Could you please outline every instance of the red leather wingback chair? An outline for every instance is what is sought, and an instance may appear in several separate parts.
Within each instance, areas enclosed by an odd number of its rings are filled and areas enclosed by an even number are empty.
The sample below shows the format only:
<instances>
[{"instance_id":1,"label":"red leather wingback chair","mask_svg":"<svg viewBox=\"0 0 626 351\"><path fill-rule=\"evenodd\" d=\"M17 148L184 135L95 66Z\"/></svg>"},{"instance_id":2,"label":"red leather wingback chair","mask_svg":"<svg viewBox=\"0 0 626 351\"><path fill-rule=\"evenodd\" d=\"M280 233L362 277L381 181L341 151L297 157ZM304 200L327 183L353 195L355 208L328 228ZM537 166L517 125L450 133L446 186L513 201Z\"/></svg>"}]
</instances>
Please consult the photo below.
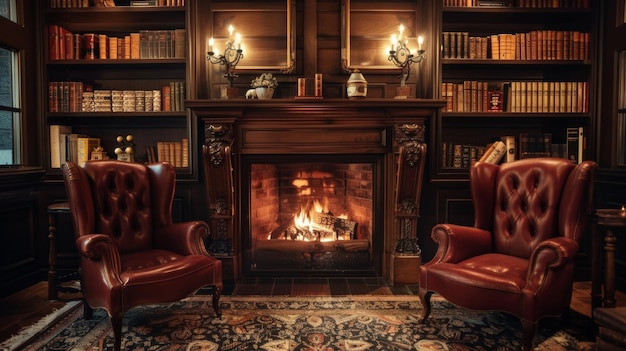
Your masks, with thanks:
<instances>
[{"instance_id":1,"label":"red leather wingback chair","mask_svg":"<svg viewBox=\"0 0 626 351\"><path fill-rule=\"evenodd\" d=\"M188 296L206 285L212 288L213 306L217 315L221 315L219 300L223 289L222 276L222 263L208 254L202 239L208 235L208 227L205 222L199 221L172 223L171 212L175 188L175 169L168 163L147 165L108 160L104 161L88 161L82 168L71 162L63 164L62 169L82 267L81 289L87 304L92 308L102 308L107 311L113 328L116 351L120 350L122 322L125 311L137 305L174 302Z\"/></svg>"},{"instance_id":2,"label":"red leather wingback chair","mask_svg":"<svg viewBox=\"0 0 626 351\"><path fill-rule=\"evenodd\" d=\"M537 322L544 316L557 316L567 312L571 299L575 259L591 213L592 195L596 164L589 160L576 165L565 159L555 158L535 158L520 160L500 165L478 162L470 168L469 178L474 210L474 227L440 223L432 229L431 237L439 245L434 259L420 267L420 279L419 296L424 307L423 322L431 312L430 296L435 292L456 305L475 310L502 311L520 317L523 329L523 350L531 350Z\"/></svg>"}]
</instances>

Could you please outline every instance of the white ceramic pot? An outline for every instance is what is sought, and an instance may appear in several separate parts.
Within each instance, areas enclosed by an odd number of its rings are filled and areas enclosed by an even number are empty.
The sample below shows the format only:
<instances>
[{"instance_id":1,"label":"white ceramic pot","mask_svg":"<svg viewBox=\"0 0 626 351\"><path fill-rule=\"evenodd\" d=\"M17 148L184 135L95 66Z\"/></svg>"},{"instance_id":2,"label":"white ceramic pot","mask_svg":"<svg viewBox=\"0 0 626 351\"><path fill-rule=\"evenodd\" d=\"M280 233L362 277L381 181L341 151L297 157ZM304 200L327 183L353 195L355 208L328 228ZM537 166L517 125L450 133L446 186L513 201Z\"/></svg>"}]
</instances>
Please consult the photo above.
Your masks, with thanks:
<instances>
[{"instance_id":1,"label":"white ceramic pot","mask_svg":"<svg viewBox=\"0 0 626 351\"><path fill-rule=\"evenodd\" d=\"M354 70L351 74L348 80L347 85L347 94L349 98L353 98L357 97L359 98L366 97L367 93L367 82L361 72Z\"/></svg>"},{"instance_id":2,"label":"white ceramic pot","mask_svg":"<svg viewBox=\"0 0 626 351\"><path fill-rule=\"evenodd\" d=\"M259 88L255 88L257 97L259 99L272 99L274 92L274 88L260 87Z\"/></svg>"}]
</instances>

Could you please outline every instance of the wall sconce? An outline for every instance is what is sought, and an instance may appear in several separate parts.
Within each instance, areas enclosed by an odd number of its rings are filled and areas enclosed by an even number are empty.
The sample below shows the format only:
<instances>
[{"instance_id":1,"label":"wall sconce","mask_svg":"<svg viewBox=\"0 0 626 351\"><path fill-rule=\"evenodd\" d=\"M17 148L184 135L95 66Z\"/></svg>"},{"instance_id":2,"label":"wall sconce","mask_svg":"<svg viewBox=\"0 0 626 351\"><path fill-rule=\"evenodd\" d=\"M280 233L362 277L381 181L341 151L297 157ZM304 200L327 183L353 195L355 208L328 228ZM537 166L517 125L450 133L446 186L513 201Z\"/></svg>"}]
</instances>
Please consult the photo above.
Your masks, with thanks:
<instances>
[{"instance_id":1,"label":"wall sconce","mask_svg":"<svg viewBox=\"0 0 626 351\"><path fill-rule=\"evenodd\" d=\"M213 64L225 65L225 72L224 77L229 81L231 89L233 86L233 81L237 76L235 73L236 66L241 59L243 59L243 51L241 48L241 37L238 32L233 38L233 33L234 29L231 24L229 27L229 33L230 37L226 43L223 55L216 55L213 49L214 43L212 36L209 40L209 50L207 53L207 60Z\"/></svg>"},{"instance_id":2,"label":"wall sconce","mask_svg":"<svg viewBox=\"0 0 626 351\"><path fill-rule=\"evenodd\" d=\"M408 97L411 88L405 87L406 82L410 75L411 71L411 65L414 63L419 63L426 58L425 50L422 49L423 39L420 35L417 39L418 48L415 56L414 53L413 55L407 45L407 39L403 38L404 26L400 24L399 31L399 35L393 34L391 37L391 49L389 52L388 60L394 63L401 71L401 86L398 90L398 97Z\"/></svg>"}]
</instances>

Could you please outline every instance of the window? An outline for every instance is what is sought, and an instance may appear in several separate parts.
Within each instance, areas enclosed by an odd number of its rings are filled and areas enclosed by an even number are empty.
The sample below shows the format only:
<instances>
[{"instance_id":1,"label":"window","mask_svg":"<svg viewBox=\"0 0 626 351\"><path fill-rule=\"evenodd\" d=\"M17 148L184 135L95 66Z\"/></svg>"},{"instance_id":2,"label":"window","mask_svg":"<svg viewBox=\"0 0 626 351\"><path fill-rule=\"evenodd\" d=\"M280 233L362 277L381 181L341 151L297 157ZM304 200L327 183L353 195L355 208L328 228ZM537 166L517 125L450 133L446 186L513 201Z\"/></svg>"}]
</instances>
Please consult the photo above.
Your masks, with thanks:
<instances>
[{"instance_id":1,"label":"window","mask_svg":"<svg viewBox=\"0 0 626 351\"><path fill-rule=\"evenodd\" d=\"M19 143L20 109L20 101L19 96L20 88L18 50L11 48L5 35L11 35L6 32L0 35L0 165L14 165L20 163ZM15 22L15 0L0 0L0 20L5 21L5 19Z\"/></svg>"}]
</instances>

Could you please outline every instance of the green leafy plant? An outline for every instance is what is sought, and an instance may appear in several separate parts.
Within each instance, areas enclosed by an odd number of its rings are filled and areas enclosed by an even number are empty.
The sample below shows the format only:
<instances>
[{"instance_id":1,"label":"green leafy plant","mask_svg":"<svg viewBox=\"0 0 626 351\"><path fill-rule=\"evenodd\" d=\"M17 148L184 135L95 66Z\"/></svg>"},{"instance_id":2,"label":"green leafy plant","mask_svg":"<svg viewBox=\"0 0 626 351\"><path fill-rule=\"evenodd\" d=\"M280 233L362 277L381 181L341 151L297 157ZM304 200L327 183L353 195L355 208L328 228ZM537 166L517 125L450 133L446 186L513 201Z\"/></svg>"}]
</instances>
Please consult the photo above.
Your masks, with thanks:
<instances>
[{"instance_id":1,"label":"green leafy plant","mask_svg":"<svg viewBox=\"0 0 626 351\"><path fill-rule=\"evenodd\" d=\"M278 86L278 82L276 78L270 73L264 73L254 79L251 83L251 87L255 88L264 87L271 88L275 88Z\"/></svg>"}]
</instances>

